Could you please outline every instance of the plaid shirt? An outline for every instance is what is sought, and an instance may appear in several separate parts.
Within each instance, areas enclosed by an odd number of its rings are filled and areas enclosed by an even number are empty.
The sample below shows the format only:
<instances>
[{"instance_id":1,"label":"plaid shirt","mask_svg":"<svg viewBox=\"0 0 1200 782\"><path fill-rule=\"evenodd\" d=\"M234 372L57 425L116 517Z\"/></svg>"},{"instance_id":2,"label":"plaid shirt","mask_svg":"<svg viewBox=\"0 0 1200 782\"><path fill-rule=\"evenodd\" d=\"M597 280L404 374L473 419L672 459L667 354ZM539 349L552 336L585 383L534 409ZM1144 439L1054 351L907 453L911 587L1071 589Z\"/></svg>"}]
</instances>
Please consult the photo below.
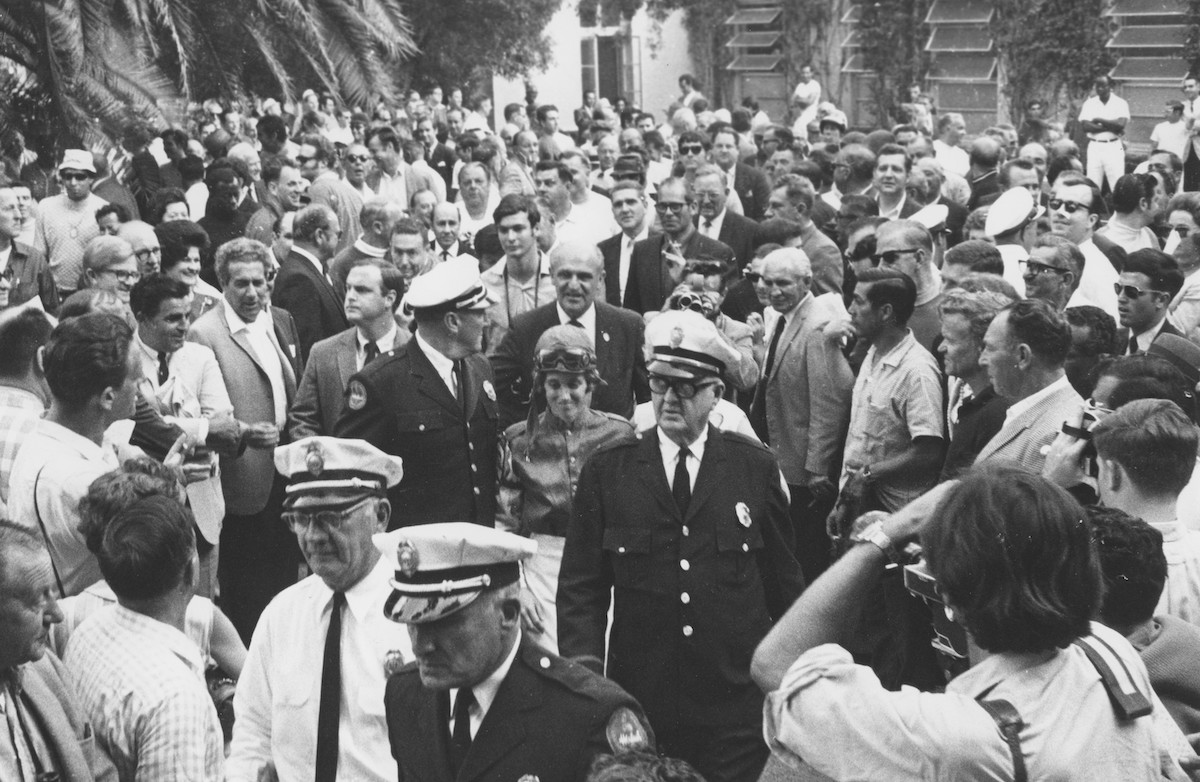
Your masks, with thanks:
<instances>
[{"instance_id":1,"label":"plaid shirt","mask_svg":"<svg viewBox=\"0 0 1200 782\"><path fill-rule=\"evenodd\" d=\"M223 733L204 681L204 669L198 648L181 631L161 622L118 605L96 611L74 631L64 663L74 677L81 706L94 726L97 743L112 758L121 780L175 780L214 781L224 779Z\"/></svg>"},{"instance_id":2,"label":"plaid shirt","mask_svg":"<svg viewBox=\"0 0 1200 782\"><path fill-rule=\"evenodd\" d=\"M24 442L33 431L44 412L44 407L41 401L31 392L8 386L0 386L0 512L6 512L9 499L9 484L12 470L18 453Z\"/></svg>"}]
</instances>

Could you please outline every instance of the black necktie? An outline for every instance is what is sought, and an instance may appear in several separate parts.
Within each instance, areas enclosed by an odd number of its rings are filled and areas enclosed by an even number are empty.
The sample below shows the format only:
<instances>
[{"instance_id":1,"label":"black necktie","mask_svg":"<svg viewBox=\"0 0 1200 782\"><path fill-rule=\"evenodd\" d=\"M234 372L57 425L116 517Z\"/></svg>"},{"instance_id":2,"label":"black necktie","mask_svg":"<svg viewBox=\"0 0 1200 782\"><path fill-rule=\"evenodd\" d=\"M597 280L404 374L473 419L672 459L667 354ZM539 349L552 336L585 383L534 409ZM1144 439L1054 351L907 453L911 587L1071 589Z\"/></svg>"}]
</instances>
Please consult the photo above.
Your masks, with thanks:
<instances>
[{"instance_id":1,"label":"black necktie","mask_svg":"<svg viewBox=\"0 0 1200 782\"><path fill-rule=\"evenodd\" d=\"M158 368L157 377L158 385L161 386L167 382L169 375L168 353L161 351L158 354Z\"/></svg>"},{"instance_id":2,"label":"black necktie","mask_svg":"<svg viewBox=\"0 0 1200 782\"><path fill-rule=\"evenodd\" d=\"M1128 349L1128 355L1137 355L1141 352L1135 335L1130 334Z\"/></svg>"},{"instance_id":3,"label":"black necktie","mask_svg":"<svg viewBox=\"0 0 1200 782\"><path fill-rule=\"evenodd\" d=\"M780 316L777 320L771 339L768 346L768 351L765 360L762 380L768 379L772 371L777 347L781 336L786 324L786 317Z\"/></svg>"},{"instance_id":4,"label":"black necktie","mask_svg":"<svg viewBox=\"0 0 1200 782\"><path fill-rule=\"evenodd\" d=\"M375 341L369 341L365 344L364 353L364 367L381 354L378 346Z\"/></svg>"},{"instance_id":5,"label":"black necktie","mask_svg":"<svg viewBox=\"0 0 1200 782\"><path fill-rule=\"evenodd\" d=\"M672 485L672 494L681 514L686 514L691 495L690 477L686 466L686 462L690 452L688 448L684 447L679 452Z\"/></svg>"},{"instance_id":6,"label":"black necktie","mask_svg":"<svg viewBox=\"0 0 1200 782\"><path fill-rule=\"evenodd\" d=\"M338 742L341 684L340 666L341 658L341 634L342 612L346 602L344 593L335 591L324 649L318 721L315 774L315 782L336 782L338 759Z\"/></svg>"},{"instance_id":7,"label":"black necktie","mask_svg":"<svg viewBox=\"0 0 1200 782\"><path fill-rule=\"evenodd\" d=\"M472 740L470 729L470 708L476 701L471 688L463 688L458 691L453 709L454 723L450 746L450 761L455 776L457 776L470 747Z\"/></svg>"},{"instance_id":8,"label":"black necktie","mask_svg":"<svg viewBox=\"0 0 1200 782\"><path fill-rule=\"evenodd\" d=\"M753 429L759 437L765 444L769 444L769 434L766 416L765 403L766 386L772 372L778 343L786 325L786 318L780 316L776 322L769 345L762 372L755 391L751 406L749 418Z\"/></svg>"}]
</instances>

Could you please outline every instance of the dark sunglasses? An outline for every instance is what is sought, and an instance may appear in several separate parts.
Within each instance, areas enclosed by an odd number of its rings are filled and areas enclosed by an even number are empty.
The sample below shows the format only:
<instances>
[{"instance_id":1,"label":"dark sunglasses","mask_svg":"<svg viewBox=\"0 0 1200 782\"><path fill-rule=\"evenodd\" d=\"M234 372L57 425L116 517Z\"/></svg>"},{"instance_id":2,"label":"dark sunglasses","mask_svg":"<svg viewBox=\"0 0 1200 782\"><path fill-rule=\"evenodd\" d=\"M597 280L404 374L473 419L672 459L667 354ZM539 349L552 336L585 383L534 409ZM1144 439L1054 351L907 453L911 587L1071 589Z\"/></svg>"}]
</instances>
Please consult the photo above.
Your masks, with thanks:
<instances>
[{"instance_id":1,"label":"dark sunglasses","mask_svg":"<svg viewBox=\"0 0 1200 782\"><path fill-rule=\"evenodd\" d=\"M370 160L370 156L360 155L347 155L345 159L349 162L354 163L364 163Z\"/></svg>"},{"instance_id":2,"label":"dark sunglasses","mask_svg":"<svg viewBox=\"0 0 1200 782\"><path fill-rule=\"evenodd\" d=\"M659 202L655 204L656 211L664 213L669 212L678 214L685 210L689 205L686 203L669 203Z\"/></svg>"},{"instance_id":3,"label":"dark sunglasses","mask_svg":"<svg viewBox=\"0 0 1200 782\"><path fill-rule=\"evenodd\" d=\"M1118 282L1113 284L1114 291L1119 296L1123 294L1126 298L1133 299L1138 299L1148 293L1152 293L1166 295L1170 295L1166 292L1151 289L1147 290L1143 290L1135 286L1129 285L1123 285Z\"/></svg>"},{"instance_id":4,"label":"dark sunglasses","mask_svg":"<svg viewBox=\"0 0 1200 782\"><path fill-rule=\"evenodd\" d=\"M1190 232L1190 228L1186 226L1175 226L1170 229L1175 232L1182 238L1187 238Z\"/></svg>"},{"instance_id":5,"label":"dark sunglasses","mask_svg":"<svg viewBox=\"0 0 1200 782\"><path fill-rule=\"evenodd\" d=\"M892 250L881 253L877 253L871 256L873 262L877 265L883 264L892 265L898 262L903 255L919 252L919 248L911 248L900 250Z\"/></svg>"},{"instance_id":6,"label":"dark sunglasses","mask_svg":"<svg viewBox=\"0 0 1200 782\"><path fill-rule=\"evenodd\" d=\"M64 181L85 181L94 178L94 175L84 172L78 172L74 173L60 173L60 179Z\"/></svg>"},{"instance_id":7,"label":"dark sunglasses","mask_svg":"<svg viewBox=\"0 0 1200 782\"><path fill-rule=\"evenodd\" d=\"M1039 276L1048 273L1068 274L1070 270L1052 266L1031 260L1019 261L1019 265L1026 267L1024 272L1030 276Z\"/></svg>"},{"instance_id":8,"label":"dark sunglasses","mask_svg":"<svg viewBox=\"0 0 1200 782\"><path fill-rule=\"evenodd\" d=\"M658 375L649 375L649 383L652 393L663 395L669 390L673 390L680 399L692 399L703 389L715 384L715 382L702 382L698 383L693 381L666 377Z\"/></svg>"},{"instance_id":9,"label":"dark sunglasses","mask_svg":"<svg viewBox=\"0 0 1200 782\"><path fill-rule=\"evenodd\" d=\"M678 148L681 154L699 154L703 153L703 145L690 145L682 145Z\"/></svg>"},{"instance_id":10,"label":"dark sunglasses","mask_svg":"<svg viewBox=\"0 0 1200 782\"><path fill-rule=\"evenodd\" d=\"M1056 198L1048 200L1048 205L1051 210L1065 209L1068 214L1073 214L1080 209L1089 210L1088 206L1075 202Z\"/></svg>"}]
</instances>

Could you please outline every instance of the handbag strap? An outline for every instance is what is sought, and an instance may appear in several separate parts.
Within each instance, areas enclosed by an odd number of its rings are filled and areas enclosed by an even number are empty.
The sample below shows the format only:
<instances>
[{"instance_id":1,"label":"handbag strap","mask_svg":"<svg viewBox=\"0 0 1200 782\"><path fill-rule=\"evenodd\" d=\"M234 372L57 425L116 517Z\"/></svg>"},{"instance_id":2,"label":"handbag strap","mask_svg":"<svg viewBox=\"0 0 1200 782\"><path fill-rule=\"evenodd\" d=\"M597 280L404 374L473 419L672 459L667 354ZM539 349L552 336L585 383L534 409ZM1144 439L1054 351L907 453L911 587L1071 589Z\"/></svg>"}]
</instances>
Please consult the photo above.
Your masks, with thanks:
<instances>
[{"instance_id":1,"label":"handbag strap","mask_svg":"<svg viewBox=\"0 0 1200 782\"><path fill-rule=\"evenodd\" d=\"M50 542L46 527L41 514L38 497L38 486L42 472L44 471L46 465L39 469L35 477L33 489L33 494L35 515L47 549L54 577L59 593L60 598L64 598L67 596L51 551Z\"/></svg>"},{"instance_id":2,"label":"handbag strap","mask_svg":"<svg viewBox=\"0 0 1200 782\"><path fill-rule=\"evenodd\" d=\"M1013 760L1014 782L1027 782L1028 774L1020 742L1020 731L1024 726L1024 722L1016 708L1009 701L1002 699L985 700L987 696L997 685L993 684L977 696L975 700L994 721L1010 751Z\"/></svg>"}]
</instances>

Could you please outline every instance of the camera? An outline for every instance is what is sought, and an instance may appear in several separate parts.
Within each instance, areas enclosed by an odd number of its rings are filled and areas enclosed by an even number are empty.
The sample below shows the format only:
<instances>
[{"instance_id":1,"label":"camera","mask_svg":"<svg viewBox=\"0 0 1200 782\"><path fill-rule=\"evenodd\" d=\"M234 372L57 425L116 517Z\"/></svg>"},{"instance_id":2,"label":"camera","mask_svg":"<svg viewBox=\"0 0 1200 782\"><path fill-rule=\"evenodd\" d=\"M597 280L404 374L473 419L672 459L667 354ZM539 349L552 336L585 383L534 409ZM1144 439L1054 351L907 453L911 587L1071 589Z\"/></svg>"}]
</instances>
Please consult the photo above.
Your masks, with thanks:
<instances>
[{"instance_id":1,"label":"camera","mask_svg":"<svg viewBox=\"0 0 1200 782\"><path fill-rule=\"evenodd\" d=\"M938 590L935 577L929 571L926 563L923 559L915 563L904 566L903 578L905 587L910 593L920 598L931 610L934 635L931 644L936 653L938 663L948 681L970 668L967 633L963 627L949 618L945 602Z\"/></svg>"}]
</instances>

